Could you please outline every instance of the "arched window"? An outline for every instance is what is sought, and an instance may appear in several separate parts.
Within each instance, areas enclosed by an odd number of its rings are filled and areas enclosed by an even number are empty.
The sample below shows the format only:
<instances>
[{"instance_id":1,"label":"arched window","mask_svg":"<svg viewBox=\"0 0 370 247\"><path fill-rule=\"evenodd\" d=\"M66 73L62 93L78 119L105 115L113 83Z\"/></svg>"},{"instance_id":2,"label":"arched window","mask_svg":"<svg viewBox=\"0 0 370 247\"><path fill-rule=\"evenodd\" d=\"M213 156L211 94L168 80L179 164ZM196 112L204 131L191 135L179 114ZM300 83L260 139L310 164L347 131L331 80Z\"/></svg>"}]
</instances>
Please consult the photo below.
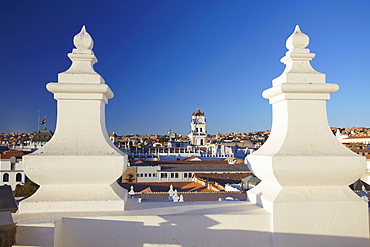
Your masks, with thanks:
<instances>
[{"instance_id":1,"label":"arched window","mask_svg":"<svg viewBox=\"0 0 370 247\"><path fill-rule=\"evenodd\" d=\"M7 173L3 174L3 182L9 182L9 175L10 174Z\"/></svg>"},{"instance_id":2,"label":"arched window","mask_svg":"<svg viewBox=\"0 0 370 247\"><path fill-rule=\"evenodd\" d=\"M202 138L200 141L200 145L204 145L203 140Z\"/></svg>"},{"instance_id":3,"label":"arched window","mask_svg":"<svg viewBox=\"0 0 370 247\"><path fill-rule=\"evenodd\" d=\"M12 156L10 159L11 167L10 165L10 170L15 170L16 158L17 157Z\"/></svg>"},{"instance_id":4,"label":"arched window","mask_svg":"<svg viewBox=\"0 0 370 247\"><path fill-rule=\"evenodd\" d=\"M21 173L17 173L16 176L16 182L21 182L22 180L22 174Z\"/></svg>"}]
</instances>

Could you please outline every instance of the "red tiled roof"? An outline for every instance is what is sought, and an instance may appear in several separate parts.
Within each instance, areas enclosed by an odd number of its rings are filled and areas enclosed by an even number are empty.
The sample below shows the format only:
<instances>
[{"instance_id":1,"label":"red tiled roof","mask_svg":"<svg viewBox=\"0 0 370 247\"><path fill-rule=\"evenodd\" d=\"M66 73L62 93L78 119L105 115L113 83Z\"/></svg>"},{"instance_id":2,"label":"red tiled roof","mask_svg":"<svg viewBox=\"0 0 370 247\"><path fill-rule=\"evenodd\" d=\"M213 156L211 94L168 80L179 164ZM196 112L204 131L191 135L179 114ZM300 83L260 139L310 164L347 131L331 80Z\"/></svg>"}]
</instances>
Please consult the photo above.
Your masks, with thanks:
<instances>
[{"instance_id":1,"label":"red tiled roof","mask_svg":"<svg viewBox=\"0 0 370 247\"><path fill-rule=\"evenodd\" d=\"M196 116L204 116L204 113L201 112L199 108L198 108L196 112L191 115Z\"/></svg>"},{"instance_id":2,"label":"red tiled roof","mask_svg":"<svg viewBox=\"0 0 370 247\"><path fill-rule=\"evenodd\" d=\"M247 177L253 173L251 172L247 172L249 173L222 173L224 174L216 173L194 173L194 176L197 176L210 178L223 179L236 180L240 180L246 177Z\"/></svg>"},{"instance_id":3,"label":"red tiled roof","mask_svg":"<svg viewBox=\"0 0 370 247\"><path fill-rule=\"evenodd\" d=\"M236 162L236 164L244 164L244 160L242 159L237 159Z\"/></svg>"},{"instance_id":4,"label":"red tiled roof","mask_svg":"<svg viewBox=\"0 0 370 247\"><path fill-rule=\"evenodd\" d=\"M370 139L370 136L350 136L348 137L343 139L343 140L350 139L366 139L364 138Z\"/></svg>"},{"instance_id":5,"label":"red tiled roof","mask_svg":"<svg viewBox=\"0 0 370 247\"><path fill-rule=\"evenodd\" d=\"M141 191L140 192L140 193L153 192L151 189L151 187L147 187L147 188Z\"/></svg>"},{"instance_id":6,"label":"red tiled roof","mask_svg":"<svg viewBox=\"0 0 370 247\"><path fill-rule=\"evenodd\" d=\"M18 158L19 158L26 154L22 151L16 150L6 150L8 151L4 151L1 155L0 153L0 159L9 159L13 156L17 157Z\"/></svg>"},{"instance_id":7,"label":"red tiled roof","mask_svg":"<svg viewBox=\"0 0 370 247\"><path fill-rule=\"evenodd\" d=\"M204 180L216 182L219 184L220 184L224 187L226 183L233 184L240 183L242 179L252 175L252 172L248 172L250 173L221 173L223 174L217 173L194 173L193 177L194 176L201 178Z\"/></svg>"},{"instance_id":8,"label":"red tiled roof","mask_svg":"<svg viewBox=\"0 0 370 247\"><path fill-rule=\"evenodd\" d=\"M356 153L370 153L370 150L368 149L349 149L352 151Z\"/></svg>"},{"instance_id":9,"label":"red tiled roof","mask_svg":"<svg viewBox=\"0 0 370 247\"><path fill-rule=\"evenodd\" d=\"M195 158L197 158L197 156L193 156L195 155L191 156L187 158L182 160L183 161L190 161ZM199 159L199 158L198 157L198 159Z\"/></svg>"},{"instance_id":10,"label":"red tiled roof","mask_svg":"<svg viewBox=\"0 0 370 247\"><path fill-rule=\"evenodd\" d=\"M190 192L197 191L204 192L211 191L204 186L198 183L192 182L151 182L146 183L142 182L144 183L122 183L121 186L129 190L131 186L133 186L135 192L150 192L148 191L143 191L149 188L150 187L151 192L168 192L169 189L171 184L173 185L173 190L176 190L175 189L179 192Z\"/></svg>"}]
</instances>

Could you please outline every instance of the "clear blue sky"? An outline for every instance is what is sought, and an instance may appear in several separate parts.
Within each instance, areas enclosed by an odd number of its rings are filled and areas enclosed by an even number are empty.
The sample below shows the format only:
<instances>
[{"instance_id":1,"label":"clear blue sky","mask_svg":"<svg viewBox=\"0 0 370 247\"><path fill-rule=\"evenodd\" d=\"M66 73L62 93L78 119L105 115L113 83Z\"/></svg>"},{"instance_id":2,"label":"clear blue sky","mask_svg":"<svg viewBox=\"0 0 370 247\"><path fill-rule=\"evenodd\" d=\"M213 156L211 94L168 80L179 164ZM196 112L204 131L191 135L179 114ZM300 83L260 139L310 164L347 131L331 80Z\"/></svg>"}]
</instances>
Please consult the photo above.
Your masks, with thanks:
<instances>
[{"instance_id":1,"label":"clear blue sky","mask_svg":"<svg viewBox=\"0 0 370 247\"><path fill-rule=\"evenodd\" d=\"M329 125L337 127L362 126L368 127L370 120L369 104L370 78L370 1L314 1L184 0L121 0L117 1L19 0L1 0L0 5L0 55L1 111L0 132L29 132L37 130L37 111L47 115L48 128L54 130L56 117L56 102L44 86L49 82L56 82L58 73L66 70L71 65L67 55L73 48L72 38L85 24L95 43L94 51L99 61L95 66L96 71L101 74L116 95L106 107L106 117L108 132L114 131L118 134L166 134L168 129L185 136L189 131L191 114L199 106L206 115L209 133L245 132L271 129L271 107L261 95L262 91L272 86L270 81L282 73L284 66L279 60L286 53L285 42L298 23L311 40L309 47L316 56L312 62L313 68L327 75L327 82L337 83L341 88L328 103Z\"/></svg>"}]
</instances>

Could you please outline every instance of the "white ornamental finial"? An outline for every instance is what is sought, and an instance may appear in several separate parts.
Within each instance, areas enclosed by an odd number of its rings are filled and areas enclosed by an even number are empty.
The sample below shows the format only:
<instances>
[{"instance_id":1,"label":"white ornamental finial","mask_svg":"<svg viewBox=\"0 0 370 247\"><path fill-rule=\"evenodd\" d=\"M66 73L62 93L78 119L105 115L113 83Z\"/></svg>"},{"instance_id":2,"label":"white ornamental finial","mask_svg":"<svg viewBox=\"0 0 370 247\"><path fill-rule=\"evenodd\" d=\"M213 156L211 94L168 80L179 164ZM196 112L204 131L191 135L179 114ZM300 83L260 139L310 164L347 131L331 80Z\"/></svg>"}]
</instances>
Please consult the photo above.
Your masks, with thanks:
<instances>
[{"instance_id":1,"label":"white ornamental finial","mask_svg":"<svg viewBox=\"0 0 370 247\"><path fill-rule=\"evenodd\" d=\"M92 50L93 46L94 43L92 38L86 30L85 25L84 25L81 30L78 34L74 36L73 42L75 46L77 49Z\"/></svg>"},{"instance_id":2,"label":"white ornamental finial","mask_svg":"<svg viewBox=\"0 0 370 247\"><path fill-rule=\"evenodd\" d=\"M171 183L170 188L170 190L168 192L170 197L172 197L174 194L173 186Z\"/></svg>"},{"instance_id":3,"label":"white ornamental finial","mask_svg":"<svg viewBox=\"0 0 370 247\"><path fill-rule=\"evenodd\" d=\"M173 197L173 202L178 202L180 197L178 195L177 189L175 189Z\"/></svg>"},{"instance_id":4,"label":"white ornamental finial","mask_svg":"<svg viewBox=\"0 0 370 247\"><path fill-rule=\"evenodd\" d=\"M179 198L179 202L184 202L184 199L182 193Z\"/></svg>"},{"instance_id":5,"label":"white ornamental finial","mask_svg":"<svg viewBox=\"0 0 370 247\"><path fill-rule=\"evenodd\" d=\"M133 196L134 195L135 195L134 187L132 185L130 188L129 195Z\"/></svg>"},{"instance_id":6,"label":"white ornamental finial","mask_svg":"<svg viewBox=\"0 0 370 247\"><path fill-rule=\"evenodd\" d=\"M292 35L288 38L286 42L286 46L288 50L301 49L305 49L309 44L309 37L305 34L301 32L299 25L296 25L295 29Z\"/></svg>"}]
</instances>

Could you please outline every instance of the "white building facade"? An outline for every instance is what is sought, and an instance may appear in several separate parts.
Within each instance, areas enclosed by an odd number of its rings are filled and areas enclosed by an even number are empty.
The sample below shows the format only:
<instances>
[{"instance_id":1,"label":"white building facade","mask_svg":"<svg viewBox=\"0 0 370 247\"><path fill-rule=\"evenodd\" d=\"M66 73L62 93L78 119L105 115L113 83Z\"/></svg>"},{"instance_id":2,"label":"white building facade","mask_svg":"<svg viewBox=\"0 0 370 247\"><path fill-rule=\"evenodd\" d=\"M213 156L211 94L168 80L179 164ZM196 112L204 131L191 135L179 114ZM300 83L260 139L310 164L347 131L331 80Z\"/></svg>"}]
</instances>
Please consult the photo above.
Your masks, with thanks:
<instances>
[{"instance_id":1,"label":"white building facade","mask_svg":"<svg viewBox=\"0 0 370 247\"><path fill-rule=\"evenodd\" d=\"M11 154L7 155L2 154L1 156L0 154L0 186L4 185L8 185L12 187L12 190L15 190L16 186L19 185L24 185L26 181L26 177L24 172L23 169L22 159L21 157L11 156Z\"/></svg>"}]
</instances>

